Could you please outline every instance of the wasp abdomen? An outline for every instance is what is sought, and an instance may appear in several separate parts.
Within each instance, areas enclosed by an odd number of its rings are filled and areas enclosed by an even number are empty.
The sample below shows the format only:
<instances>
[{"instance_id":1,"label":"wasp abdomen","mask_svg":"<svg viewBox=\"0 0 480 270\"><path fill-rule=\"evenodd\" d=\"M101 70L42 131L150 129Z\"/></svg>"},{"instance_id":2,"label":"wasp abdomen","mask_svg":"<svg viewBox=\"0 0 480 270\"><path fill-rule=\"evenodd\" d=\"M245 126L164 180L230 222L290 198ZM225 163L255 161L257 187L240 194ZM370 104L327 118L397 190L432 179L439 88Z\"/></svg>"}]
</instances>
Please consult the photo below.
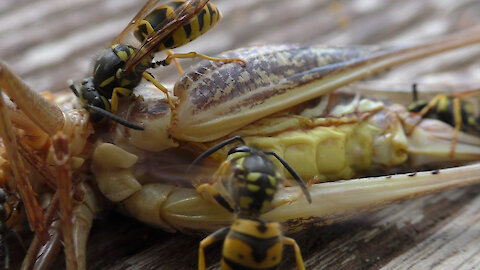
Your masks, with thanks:
<instances>
[{"instance_id":1,"label":"wasp abdomen","mask_svg":"<svg viewBox=\"0 0 480 270\"><path fill-rule=\"evenodd\" d=\"M276 222L267 222L262 220L256 219L237 218L231 228L225 240L222 255L222 269L277 269L280 262L283 248L282 235L280 224Z\"/></svg>"},{"instance_id":2,"label":"wasp abdomen","mask_svg":"<svg viewBox=\"0 0 480 270\"><path fill-rule=\"evenodd\" d=\"M202 10L184 25L173 32L163 39L163 42L159 44L157 51L179 47L195 39L206 32L215 25L217 21L221 18L221 14L214 4L209 2L204 6ZM159 6L143 19L136 28L134 34L137 39L142 43L152 33L164 27L178 16L174 11L181 5L186 1L174 1L167 4Z\"/></svg>"},{"instance_id":3,"label":"wasp abdomen","mask_svg":"<svg viewBox=\"0 0 480 270\"><path fill-rule=\"evenodd\" d=\"M455 127L455 112L454 97L449 96L445 95L440 95L442 96L438 96L438 100L433 108L427 111L423 117L437 119ZM466 131L466 132L471 131L478 132L480 129L480 121L476 118L475 114L475 110L473 104L464 100L459 100L459 106L458 110L461 117L461 130ZM427 106L429 102L424 100L418 100L408 105L407 109L411 112L419 113Z\"/></svg>"}]
</instances>

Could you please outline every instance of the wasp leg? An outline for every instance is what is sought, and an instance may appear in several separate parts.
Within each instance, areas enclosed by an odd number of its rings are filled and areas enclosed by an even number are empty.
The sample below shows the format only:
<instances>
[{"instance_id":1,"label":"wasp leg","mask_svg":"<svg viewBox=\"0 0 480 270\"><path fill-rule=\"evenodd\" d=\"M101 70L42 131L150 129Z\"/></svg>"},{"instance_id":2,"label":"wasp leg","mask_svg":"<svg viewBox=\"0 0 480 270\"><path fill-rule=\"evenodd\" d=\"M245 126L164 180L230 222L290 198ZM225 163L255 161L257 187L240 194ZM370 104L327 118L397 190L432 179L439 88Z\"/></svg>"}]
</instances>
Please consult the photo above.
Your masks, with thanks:
<instances>
[{"instance_id":1,"label":"wasp leg","mask_svg":"<svg viewBox=\"0 0 480 270\"><path fill-rule=\"evenodd\" d=\"M234 212L234 210L231 206L233 200L220 194L212 185L208 184L203 184L196 188L197 193L202 194L200 195L204 198L212 198L219 204L230 212ZM206 197L205 194L209 194ZM211 200L213 199L208 199Z\"/></svg>"},{"instance_id":2,"label":"wasp leg","mask_svg":"<svg viewBox=\"0 0 480 270\"><path fill-rule=\"evenodd\" d=\"M294 239L287 237L283 237L283 244L285 245L289 245L293 246L294 249L297 266L299 270L305 270L304 262L302 257L300 249L298 245Z\"/></svg>"},{"instance_id":3,"label":"wasp leg","mask_svg":"<svg viewBox=\"0 0 480 270\"><path fill-rule=\"evenodd\" d=\"M123 97L128 96L131 92L131 90L125 88L119 87L116 88L115 87L112 93L111 104L111 110L114 114L117 111L118 107L118 95L120 95Z\"/></svg>"},{"instance_id":4,"label":"wasp leg","mask_svg":"<svg viewBox=\"0 0 480 270\"><path fill-rule=\"evenodd\" d=\"M234 201L226 190L222 182L223 176L227 173L230 168L230 161L224 161L217 170L214 176L214 180L213 180L212 184L206 183L199 185L196 189L197 193L198 193L205 199L212 201L214 200L226 209L231 212L235 211L232 206L235 205Z\"/></svg>"},{"instance_id":5,"label":"wasp leg","mask_svg":"<svg viewBox=\"0 0 480 270\"><path fill-rule=\"evenodd\" d=\"M143 75L144 78L149 81L153 84L166 95L170 108L172 112L172 119L176 119L176 112L175 105L174 105L168 92L168 89L158 82L152 75L147 72L144 72Z\"/></svg>"},{"instance_id":6,"label":"wasp leg","mask_svg":"<svg viewBox=\"0 0 480 270\"><path fill-rule=\"evenodd\" d=\"M41 208L35 197L35 195L27 175L23 160L18 151L19 147L18 146L9 114L3 97L0 97L0 135L3 139L6 151L9 158L13 173L19 191L23 200L30 225L37 236L42 242L46 242L49 238ZM0 87L3 89L15 85L15 83L21 83L17 77L13 77L13 73L7 73L4 66L0 66ZM11 92L16 92L11 89L8 90Z\"/></svg>"},{"instance_id":7,"label":"wasp leg","mask_svg":"<svg viewBox=\"0 0 480 270\"><path fill-rule=\"evenodd\" d=\"M180 74L181 75L185 74L184 73L184 70L182 68L177 58L173 58L173 61L176 67ZM172 55L176 54L172 51L170 50L168 50L166 51L167 57L171 55Z\"/></svg>"},{"instance_id":8,"label":"wasp leg","mask_svg":"<svg viewBox=\"0 0 480 270\"><path fill-rule=\"evenodd\" d=\"M205 260L204 249L212 244L222 240L225 238L228 233L230 229L229 227L225 227L216 231L205 238L200 242L199 249L198 266L198 270L205 270L206 268L206 264Z\"/></svg>"},{"instance_id":9,"label":"wasp leg","mask_svg":"<svg viewBox=\"0 0 480 270\"><path fill-rule=\"evenodd\" d=\"M170 65L173 60L177 58L197 58L197 57L212 61L219 62L227 63L234 62L240 62L244 66L247 64L245 60L238 58L218 58L212 57L202 54L195 52L190 52L188 53L178 53L168 54L168 55L164 60L156 62L157 67L158 66L165 66Z\"/></svg>"}]
</instances>

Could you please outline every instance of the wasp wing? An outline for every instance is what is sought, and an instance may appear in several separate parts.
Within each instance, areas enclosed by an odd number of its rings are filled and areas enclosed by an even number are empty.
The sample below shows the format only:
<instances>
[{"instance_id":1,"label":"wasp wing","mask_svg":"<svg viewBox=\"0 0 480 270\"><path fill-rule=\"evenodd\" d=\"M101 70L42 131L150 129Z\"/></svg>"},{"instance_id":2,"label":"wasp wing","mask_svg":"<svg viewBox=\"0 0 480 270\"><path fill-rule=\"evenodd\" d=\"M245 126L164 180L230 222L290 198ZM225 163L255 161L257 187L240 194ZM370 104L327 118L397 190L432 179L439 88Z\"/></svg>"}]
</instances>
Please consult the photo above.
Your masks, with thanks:
<instances>
[{"instance_id":1,"label":"wasp wing","mask_svg":"<svg viewBox=\"0 0 480 270\"><path fill-rule=\"evenodd\" d=\"M187 0L176 8L174 12L176 14L176 18L172 19L166 19L162 22L159 23L158 29L145 39L145 40L137 49L127 61L125 67L127 73L132 71L145 57L149 57L156 51L159 44L171 33L186 23L194 16L199 13L204 6L209 0Z\"/></svg>"},{"instance_id":2,"label":"wasp wing","mask_svg":"<svg viewBox=\"0 0 480 270\"><path fill-rule=\"evenodd\" d=\"M301 103L321 96L349 83L363 79L401 64L435 54L476 43L480 43L480 26L472 29L419 45L399 48L361 47L349 47L341 48L314 46L310 47L288 46L273 46L255 47L229 52L225 56L231 58L240 58L248 62L245 67L236 63L220 64L204 61L180 78L175 87L175 94L181 101L177 108L177 118L170 130L173 137L180 140L203 142L217 139L227 135L252 122L277 112L288 109Z\"/></svg>"},{"instance_id":3,"label":"wasp wing","mask_svg":"<svg viewBox=\"0 0 480 270\"><path fill-rule=\"evenodd\" d=\"M159 2L165 2L165 0L149 0L142 8L134 17L119 35L111 42L110 46L114 45L115 44L124 43L124 41L128 34L130 34L136 27L136 26L140 20L146 17L153 9L159 5Z\"/></svg>"}]
</instances>

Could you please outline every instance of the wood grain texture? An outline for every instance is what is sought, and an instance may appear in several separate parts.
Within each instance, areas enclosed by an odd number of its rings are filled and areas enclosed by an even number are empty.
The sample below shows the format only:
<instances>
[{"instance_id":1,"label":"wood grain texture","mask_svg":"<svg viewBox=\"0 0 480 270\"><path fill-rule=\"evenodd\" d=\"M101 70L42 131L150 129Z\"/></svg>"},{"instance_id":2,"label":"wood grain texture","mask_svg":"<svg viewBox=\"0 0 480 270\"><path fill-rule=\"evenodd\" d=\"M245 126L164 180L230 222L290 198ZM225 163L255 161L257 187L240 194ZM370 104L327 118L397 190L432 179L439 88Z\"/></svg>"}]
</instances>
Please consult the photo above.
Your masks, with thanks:
<instances>
[{"instance_id":1,"label":"wood grain texture","mask_svg":"<svg viewBox=\"0 0 480 270\"><path fill-rule=\"evenodd\" d=\"M223 13L224 19L210 32L188 45L175 51L181 52L196 51L211 55L229 49L256 44L275 43L295 43L343 45L372 44L407 45L466 28L480 22L480 2L475 0L360 0L342 1L320 0L245 0L241 1L219 0L214 2ZM293 236L299 243L308 269L479 269L480 207L479 186L473 186L409 201L335 225L312 228ZM4 60L35 89L54 91L65 89L67 79L79 80L91 72L93 59L124 27L145 1L119 0L1 0L0 5L0 59ZM92 232L87 253L89 269L195 269L197 262L197 248L200 237L166 233L113 213L105 213L97 220ZM395 84L409 85L413 82L439 82L447 85L461 81L480 85L480 47L476 46L408 65L381 76L382 80ZM207 250L209 264L214 269L218 268L220 250L218 246ZM282 269L294 269L293 249L287 248ZM178 75L174 69L166 69L161 82L173 82ZM63 258L59 258L54 269L64 269ZM182 61L185 69L190 63Z\"/></svg>"}]
</instances>

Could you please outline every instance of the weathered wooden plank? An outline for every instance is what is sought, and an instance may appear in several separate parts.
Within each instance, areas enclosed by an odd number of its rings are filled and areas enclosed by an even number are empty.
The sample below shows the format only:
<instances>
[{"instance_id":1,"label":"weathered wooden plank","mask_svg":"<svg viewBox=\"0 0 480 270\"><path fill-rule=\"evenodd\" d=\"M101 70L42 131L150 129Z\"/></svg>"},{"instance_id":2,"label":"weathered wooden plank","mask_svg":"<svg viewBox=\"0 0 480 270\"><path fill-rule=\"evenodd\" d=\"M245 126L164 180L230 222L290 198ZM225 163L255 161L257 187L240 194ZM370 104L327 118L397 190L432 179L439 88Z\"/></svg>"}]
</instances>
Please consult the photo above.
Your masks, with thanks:
<instances>
[{"instance_id":1,"label":"weathered wooden plank","mask_svg":"<svg viewBox=\"0 0 480 270\"><path fill-rule=\"evenodd\" d=\"M473 0L378 1L360 0L345 1L277 0L253 0L237 1L219 0L214 2L224 12L224 20L210 32L196 41L176 51L183 52L194 50L208 54L248 45L268 43L320 43L340 45L359 44L410 44L480 23L480 2ZM335 225L313 228L294 236L301 246L308 269L424 269L428 268L447 269L456 268L469 269L478 267L479 261L477 244L480 233L478 226L478 186L446 192L403 203ZM80 79L89 74L93 59L126 24L145 1L117 0L71 0L17 1L3 0L0 5L0 58L6 61L31 85L40 91L65 89L67 78ZM196 267L198 237L166 233L117 214L107 214L95 223L88 247L88 263L91 269L192 269ZM413 81L433 81L447 84L454 81L478 82L480 49L478 47L409 65L381 76L387 81L409 85ZM209 264L218 265L220 247L207 250ZM291 249L287 249L283 270L295 267ZM166 69L162 81L171 82L178 76L174 69ZM54 269L63 269L63 261L59 259ZM449 74L433 75L448 70ZM190 62L182 62L186 68Z\"/></svg>"}]
</instances>

